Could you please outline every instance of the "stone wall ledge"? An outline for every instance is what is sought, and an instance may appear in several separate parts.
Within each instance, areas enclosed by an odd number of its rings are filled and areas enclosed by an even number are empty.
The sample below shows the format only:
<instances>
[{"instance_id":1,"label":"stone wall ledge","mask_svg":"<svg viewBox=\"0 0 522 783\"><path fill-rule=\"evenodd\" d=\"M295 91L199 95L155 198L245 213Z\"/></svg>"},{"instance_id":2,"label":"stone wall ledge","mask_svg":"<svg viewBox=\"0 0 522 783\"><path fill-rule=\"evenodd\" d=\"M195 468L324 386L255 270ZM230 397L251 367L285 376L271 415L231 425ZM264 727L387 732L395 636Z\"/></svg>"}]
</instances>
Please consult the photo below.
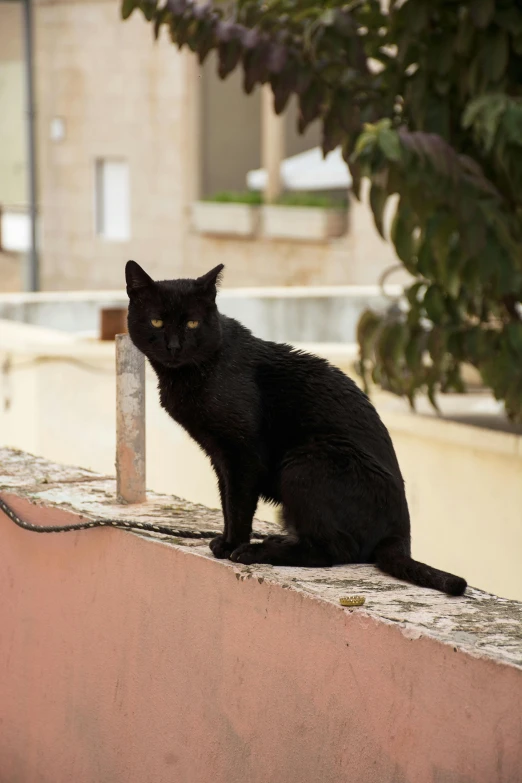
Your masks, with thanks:
<instances>
[{"instance_id":1,"label":"stone wall ledge","mask_svg":"<svg viewBox=\"0 0 522 783\"><path fill-rule=\"evenodd\" d=\"M393 626L410 639L429 637L469 655L486 657L496 662L522 668L522 603L498 597L470 586L463 598L454 598L404 583L383 574L372 566L359 565L317 569L278 567L262 565L243 566L226 561L215 561L205 541L174 538L161 534L133 531L131 535L154 539L209 559L218 567L224 567L234 572L240 580L253 578L302 593L308 597L335 605L342 612L354 612ZM148 503L128 506L116 503L116 479L79 468L61 465L13 449L0 449L0 495L8 502L26 501L53 511L53 519L71 513L85 519L110 518L192 529L221 530L222 518L221 511L207 508L176 497L148 491ZM364 608L349 610L340 607L339 597L353 594L366 598ZM256 519L255 529L260 532L278 532L274 525ZM72 535L90 536L93 531L81 531ZM127 531L117 530L114 535L126 535Z\"/></svg>"}]
</instances>

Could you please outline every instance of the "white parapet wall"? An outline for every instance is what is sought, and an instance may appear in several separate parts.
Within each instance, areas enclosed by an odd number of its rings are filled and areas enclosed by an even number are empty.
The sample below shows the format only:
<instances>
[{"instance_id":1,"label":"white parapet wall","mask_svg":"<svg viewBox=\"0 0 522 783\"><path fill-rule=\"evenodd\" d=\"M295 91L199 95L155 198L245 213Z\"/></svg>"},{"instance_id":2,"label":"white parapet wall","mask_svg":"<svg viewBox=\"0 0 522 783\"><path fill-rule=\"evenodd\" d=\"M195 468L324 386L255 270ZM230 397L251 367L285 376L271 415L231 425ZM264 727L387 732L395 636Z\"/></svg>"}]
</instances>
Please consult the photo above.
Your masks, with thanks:
<instances>
[{"instance_id":1,"label":"white parapet wall","mask_svg":"<svg viewBox=\"0 0 522 783\"><path fill-rule=\"evenodd\" d=\"M218 304L222 312L241 321L260 338L296 342L351 343L355 341L356 325L361 312L368 307L382 309L389 303L378 286L365 286L297 287L275 287L224 289L218 293ZM128 297L124 291L79 291L75 292L54 292L30 294L0 294L0 319L11 320L73 333L98 333L101 308L127 307ZM394 298L399 298L402 292L401 286L386 286L387 293Z\"/></svg>"}]
</instances>

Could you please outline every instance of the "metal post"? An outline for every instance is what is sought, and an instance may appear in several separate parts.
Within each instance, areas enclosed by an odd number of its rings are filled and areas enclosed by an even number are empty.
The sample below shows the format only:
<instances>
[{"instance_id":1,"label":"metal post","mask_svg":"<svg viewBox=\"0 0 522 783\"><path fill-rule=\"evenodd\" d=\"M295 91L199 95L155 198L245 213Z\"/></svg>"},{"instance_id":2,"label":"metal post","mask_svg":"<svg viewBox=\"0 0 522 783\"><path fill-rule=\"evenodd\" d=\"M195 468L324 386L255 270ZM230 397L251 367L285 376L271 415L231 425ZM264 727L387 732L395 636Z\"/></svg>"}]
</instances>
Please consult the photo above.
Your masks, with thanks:
<instances>
[{"instance_id":1,"label":"metal post","mask_svg":"<svg viewBox=\"0 0 522 783\"><path fill-rule=\"evenodd\" d=\"M29 207L30 229L30 247L27 262L27 268L25 276L25 288L29 291L38 291L40 283L39 278L39 267L37 241L37 186L36 163L35 119L34 80L33 55L33 17L32 0L23 0L24 18L25 52L26 83L27 143L28 165Z\"/></svg>"},{"instance_id":2,"label":"metal post","mask_svg":"<svg viewBox=\"0 0 522 783\"><path fill-rule=\"evenodd\" d=\"M116 374L117 378L116 397L116 437L117 441L116 454L117 496L120 503L140 503L146 501L146 465L145 450L146 446L145 429L145 358L132 343L128 334L118 334L116 338Z\"/></svg>"}]
</instances>

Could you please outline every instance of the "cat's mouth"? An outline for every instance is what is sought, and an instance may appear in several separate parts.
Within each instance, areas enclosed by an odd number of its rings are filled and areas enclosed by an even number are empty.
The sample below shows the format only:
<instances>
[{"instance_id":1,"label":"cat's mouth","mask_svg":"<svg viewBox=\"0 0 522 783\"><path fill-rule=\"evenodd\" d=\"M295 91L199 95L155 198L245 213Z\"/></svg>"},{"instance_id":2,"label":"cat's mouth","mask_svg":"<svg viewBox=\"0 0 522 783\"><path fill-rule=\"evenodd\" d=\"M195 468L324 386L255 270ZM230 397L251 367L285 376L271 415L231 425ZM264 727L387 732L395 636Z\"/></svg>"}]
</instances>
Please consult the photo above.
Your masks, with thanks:
<instances>
[{"instance_id":1,"label":"cat's mouth","mask_svg":"<svg viewBox=\"0 0 522 783\"><path fill-rule=\"evenodd\" d=\"M170 355L160 360L162 365L170 369L175 369L180 367L187 363L181 356L174 356Z\"/></svg>"}]
</instances>

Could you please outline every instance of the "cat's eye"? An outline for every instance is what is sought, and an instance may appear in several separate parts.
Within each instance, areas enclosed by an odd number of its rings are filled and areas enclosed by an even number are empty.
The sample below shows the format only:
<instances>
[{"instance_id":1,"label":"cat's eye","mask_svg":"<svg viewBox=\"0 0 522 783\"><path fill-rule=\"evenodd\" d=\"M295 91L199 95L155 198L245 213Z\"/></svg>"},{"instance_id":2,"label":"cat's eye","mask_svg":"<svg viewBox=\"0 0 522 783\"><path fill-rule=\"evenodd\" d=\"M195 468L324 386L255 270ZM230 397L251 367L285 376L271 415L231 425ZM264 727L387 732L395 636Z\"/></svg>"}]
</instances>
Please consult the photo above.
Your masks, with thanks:
<instances>
[{"instance_id":1,"label":"cat's eye","mask_svg":"<svg viewBox=\"0 0 522 783\"><path fill-rule=\"evenodd\" d=\"M199 321L195 320L188 320L186 326L187 324L187 328L192 329L196 329L199 325Z\"/></svg>"},{"instance_id":2,"label":"cat's eye","mask_svg":"<svg viewBox=\"0 0 522 783\"><path fill-rule=\"evenodd\" d=\"M163 321L160 319L151 319L151 323L153 327L157 328L161 328L163 325Z\"/></svg>"}]
</instances>

